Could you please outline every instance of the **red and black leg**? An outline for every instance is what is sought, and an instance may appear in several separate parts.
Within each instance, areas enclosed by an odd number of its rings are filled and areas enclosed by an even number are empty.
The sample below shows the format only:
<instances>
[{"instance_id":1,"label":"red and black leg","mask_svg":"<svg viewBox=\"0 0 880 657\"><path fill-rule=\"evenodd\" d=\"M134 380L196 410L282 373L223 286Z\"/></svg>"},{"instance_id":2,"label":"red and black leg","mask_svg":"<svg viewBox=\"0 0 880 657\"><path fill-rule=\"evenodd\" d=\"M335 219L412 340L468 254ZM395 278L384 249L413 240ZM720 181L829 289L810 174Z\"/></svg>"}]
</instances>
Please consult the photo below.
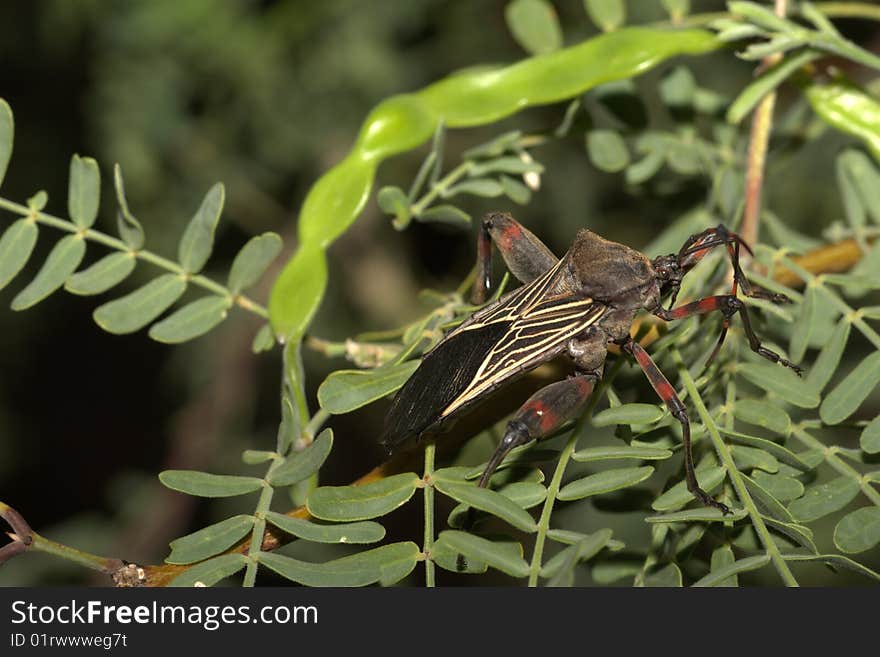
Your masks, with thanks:
<instances>
[{"instance_id":1,"label":"red and black leg","mask_svg":"<svg viewBox=\"0 0 880 657\"><path fill-rule=\"evenodd\" d=\"M622 348L636 359L655 391L682 427L682 438L684 457L686 484L688 489L700 503L706 506L718 508L725 514L731 513L729 508L713 498L700 487L696 477L691 444L690 425L686 409L673 387L641 345L630 338L622 344Z\"/></svg>"},{"instance_id":2,"label":"red and black leg","mask_svg":"<svg viewBox=\"0 0 880 657\"><path fill-rule=\"evenodd\" d=\"M601 371L579 373L563 381L556 382L541 389L531 396L520 408L508 424L504 436L490 459L478 485L486 488L493 473L512 449L531 440L545 437L560 428L565 422L578 416L601 376Z\"/></svg>"},{"instance_id":3,"label":"red and black leg","mask_svg":"<svg viewBox=\"0 0 880 657\"><path fill-rule=\"evenodd\" d=\"M653 311L655 315L666 321L676 320L699 314L705 314L717 311L722 313L724 319L721 332L707 364L711 363L721 348L729 327L730 320L737 312L741 316L745 333L752 351L771 361L785 366L795 371L799 376L802 372L802 368L762 345L760 340L753 330L745 304L734 295L717 295L708 297L667 310L661 307Z\"/></svg>"},{"instance_id":4,"label":"red and black leg","mask_svg":"<svg viewBox=\"0 0 880 657\"><path fill-rule=\"evenodd\" d=\"M491 272L493 242L498 248L510 272L521 282L525 284L537 278L558 263L558 259L535 235L521 225L507 213L488 213L482 219L477 241L477 270L472 299L475 304L483 304L488 297L492 287Z\"/></svg>"}]
</instances>

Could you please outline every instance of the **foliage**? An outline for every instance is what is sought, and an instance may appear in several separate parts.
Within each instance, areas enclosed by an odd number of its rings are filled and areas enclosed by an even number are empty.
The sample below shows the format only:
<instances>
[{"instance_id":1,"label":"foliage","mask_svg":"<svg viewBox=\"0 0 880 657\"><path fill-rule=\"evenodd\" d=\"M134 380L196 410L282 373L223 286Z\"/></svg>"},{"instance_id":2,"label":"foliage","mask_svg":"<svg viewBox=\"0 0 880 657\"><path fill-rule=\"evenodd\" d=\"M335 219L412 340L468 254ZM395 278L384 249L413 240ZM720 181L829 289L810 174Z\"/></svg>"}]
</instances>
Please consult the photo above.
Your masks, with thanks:
<instances>
[{"instance_id":1,"label":"foliage","mask_svg":"<svg viewBox=\"0 0 880 657\"><path fill-rule=\"evenodd\" d=\"M29 308L63 286L73 294L96 295L116 287L143 261L165 272L137 289L96 308L93 318L108 333L128 333L150 326L149 336L163 342L184 342L211 331L235 305L271 321L255 338L255 351L282 343L281 421L274 450L244 452L246 464L267 464L262 477L169 470L159 476L166 487L198 497L225 498L259 494L253 513L237 514L173 541L166 566L150 567L155 580L176 585L213 584L244 570L244 585L254 585L260 566L296 583L318 586L392 585L406 578L424 561L427 585L435 583L435 568L476 575L491 569L532 585L609 584L627 579L638 586L737 586L744 575L768 566L785 585L798 585L797 565L818 562L880 580L878 573L845 555L873 555L880 541L879 416L868 420L861 411L880 383L880 306L874 305L880 285L879 110L872 88L816 68L830 54L876 70L879 59L843 37L820 6L804 3L797 19L781 18L756 3L731 2L728 16L706 28L628 26L624 2L585 1L586 16L604 33L563 49L562 28L549 1L513 0L504 12L511 34L531 56L512 66L466 70L415 92L388 97L369 114L351 151L313 185L300 210L297 249L274 284L267 310L241 293L256 283L282 248L274 232L253 237L237 254L224 286L203 274L225 198L222 185L213 185L183 232L175 261L143 249L144 231L127 204L120 168L114 168L119 239L93 229L99 211L100 173L96 160L75 155L71 162L67 220L44 212L48 196L38 192L23 205L0 197L0 207L18 217L0 237L0 288L25 268L42 227L64 232L34 278L12 301L13 310ZM379 188L375 199L396 231L412 230L414 222L469 227L473 197L529 205L555 165L533 151L577 138L597 173L611 175L629 193L665 198L689 183L701 186L706 195L643 249L650 256L676 251L689 234L719 223L739 227L751 161L748 134L736 127L780 85L796 81L802 110L777 130L792 158L830 127L852 138L834 160L845 221L828 222L822 235L805 235L767 209L748 275L752 282L793 300L780 308L760 299L744 299L772 348L805 365L804 378L758 358L735 327L718 359L709 365L719 320L692 318L664 328L641 320L638 335L676 385L692 416L700 485L733 509L731 515L694 505L683 480L679 423L648 396L621 356L613 357L582 418L538 448L528 445L508 455L486 489L474 486L483 468L473 464L498 434L494 426L475 436L455 460L436 469L434 444L426 445L423 472L379 470L353 486L318 485L322 468L335 443L327 418L351 412L394 393L413 372L421 356L475 309L466 299L471 276L455 292L425 292L426 313L396 330L360 334L340 343L305 336L328 289L327 248L347 231L369 201L380 162L431 142L412 182ZM275 551L284 542L373 545L386 538L381 519L419 496L425 505L423 542L400 540L315 564ZM462 153L460 164L444 172L449 129L497 123L525 107L563 102L556 127L542 131L508 130ZM691 61L747 39L741 58L768 59L762 73L732 98L715 91L692 68ZM304 346L331 356L345 355L361 369L337 369L318 389L319 410L309 413L301 351ZM727 259L715 252L686 278L679 298L700 299L727 285ZM859 262L847 272L811 268L809 253L842 239L852 240ZM633 81L640 74L682 54L691 58L668 67L659 83L660 110ZM0 101L0 184L12 151L13 119L8 105ZM620 520L634 513L645 520L646 530L634 540L619 533ZM89 241L114 251L79 272ZM271 509L282 488L303 506L284 515ZM688 2L663 2L673 25L686 20ZM587 534L567 519L582 511L598 522ZM208 293L159 319L193 287ZM436 493L454 507L438 531Z\"/></svg>"}]
</instances>

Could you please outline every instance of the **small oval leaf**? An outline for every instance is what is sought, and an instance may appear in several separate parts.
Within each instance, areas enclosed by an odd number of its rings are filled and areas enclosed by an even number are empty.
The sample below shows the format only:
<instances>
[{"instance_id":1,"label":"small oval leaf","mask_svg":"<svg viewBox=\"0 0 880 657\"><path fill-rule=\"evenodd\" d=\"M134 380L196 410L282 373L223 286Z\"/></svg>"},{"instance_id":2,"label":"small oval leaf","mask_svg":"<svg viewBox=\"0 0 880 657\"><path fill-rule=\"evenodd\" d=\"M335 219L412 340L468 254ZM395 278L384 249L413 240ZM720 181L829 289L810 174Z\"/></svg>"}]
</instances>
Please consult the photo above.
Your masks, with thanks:
<instances>
[{"instance_id":1,"label":"small oval leaf","mask_svg":"<svg viewBox=\"0 0 880 657\"><path fill-rule=\"evenodd\" d=\"M504 543L497 543L484 538L461 531L448 530L440 533L437 543L445 545L460 554L464 555L467 559L485 563L489 566L514 577L526 577L529 572L529 566L522 556L522 546L518 544Z\"/></svg>"},{"instance_id":2,"label":"small oval leaf","mask_svg":"<svg viewBox=\"0 0 880 657\"><path fill-rule=\"evenodd\" d=\"M65 289L71 293L81 295L94 295L102 293L110 289L125 280L135 268L136 259L133 254L126 252L117 252L105 256L87 268L70 276L64 284Z\"/></svg>"},{"instance_id":3,"label":"small oval leaf","mask_svg":"<svg viewBox=\"0 0 880 657\"><path fill-rule=\"evenodd\" d=\"M28 308L43 300L63 285L65 281L76 269L84 257L86 248L85 241L80 235L68 235L60 240L53 248L43 265L34 278L12 301L11 308L17 311Z\"/></svg>"},{"instance_id":4,"label":"small oval leaf","mask_svg":"<svg viewBox=\"0 0 880 657\"><path fill-rule=\"evenodd\" d=\"M397 508L410 499L421 483L420 477L414 473L402 473L371 483L358 486L323 486L312 491L307 500L307 507L310 513L317 518L330 521L352 521L369 519L382 516Z\"/></svg>"},{"instance_id":5,"label":"small oval leaf","mask_svg":"<svg viewBox=\"0 0 880 657\"><path fill-rule=\"evenodd\" d=\"M880 543L880 507L865 507L849 513L838 522L834 530L833 540L835 545L843 552L851 554L867 551Z\"/></svg>"},{"instance_id":6,"label":"small oval leaf","mask_svg":"<svg viewBox=\"0 0 880 657\"><path fill-rule=\"evenodd\" d=\"M173 344L187 341L205 334L225 319L231 303L229 298L211 295L192 302L182 307L166 318L151 327L149 334L151 338L160 342Z\"/></svg>"},{"instance_id":7,"label":"small oval leaf","mask_svg":"<svg viewBox=\"0 0 880 657\"><path fill-rule=\"evenodd\" d=\"M859 491L859 485L856 480L847 476L840 476L826 483L808 488L802 497L791 502L788 508L794 518L801 522L809 522L813 521L842 509L855 498Z\"/></svg>"},{"instance_id":8,"label":"small oval leaf","mask_svg":"<svg viewBox=\"0 0 880 657\"><path fill-rule=\"evenodd\" d=\"M818 393L804 380L791 370L776 364L754 362L756 363L743 363L738 366L737 371L753 384L769 392L776 394L782 399L801 408L814 408L819 405L820 399Z\"/></svg>"},{"instance_id":9,"label":"small oval leaf","mask_svg":"<svg viewBox=\"0 0 880 657\"><path fill-rule=\"evenodd\" d=\"M318 399L322 408L333 414L343 414L364 406L399 389L419 366L419 360L384 366L373 370L338 370L327 377L318 389Z\"/></svg>"},{"instance_id":10,"label":"small oval leaf","mask_svg":"<svg viewBox=\"0 0 880 657\"><path fill-rule=\"evenodd\" d=\"M582 499L589 496L606 493L635 485L650 477L654 470L652 466L610 469L573 481L566 485L559 491L558 499L568 501Z\"/></svg>"},{"instance_id":11,"label":"small oval leaf","mask_svg":"<svg viewBox=\"0 0 880 657\"><path fill-rule=\"evenodd\" d=\"M190 273L198 273L205 265L213 248L214 233L220 217L224 203L225 191L224 186L220 183L216 183L207 193L198 209L185 230L180 242L178 250L178 259L184 270Z\"/></svg>"},{"instance_id":12,"label":"small oval leaf","mask_svg":"<svg viewBox=\"0 0 880 657\"><path fill-rule=\"evenodd\" d=\"M624 23L626 16L626 10L623 0L584 0L584 4L586 11L592 22L604 32L609 32L618 28Z\"/></svg>"},{"instance_id":13,"label":"small oval leaf","mask_svg":"<svg viewBox=\"0 0 880 657\"><path fill-rule=\"evenodd\" d=\"M118 205L120 209L117 215L117 227L120 237L126 245L133 250L137 250L141 249L145 241L145 237L143 229L139 222L130 211L125 194L124 187L124 183L120 166L117 163L114 167L114 185L116 192Z\"/></svg>"},{"instance_id":14,"label":"small oval leaf","mask_svg":"<svg viewBox=\"0 0 880 657\"><path fill-rule=\"evenodd\" d=\"M688 491L686 481L681 481L673 486L654 501L651 506L655 511L672 511L680 508L693 499L693 495ZM701 488L709 494L721 485L726 475L725 467L720 466L711 466L696 470L697 479Z\"/></svg>"},{"instance_id":15,"label":"small oval leaf","mask_svg":"<svg viewBox=\"0 0 880 657\"><path fill-rule=\"evenodd\" d=\"M75 154L71 159L69 176L68 209L69 215L73 223L81 228L88 228L93 225L98 213L100 198L100 172L96 160L90 157L81 157Z\"/></svg>"},{"instance_id":16,"label":"small oval leaf","mask_svg":"<svg viewBox=\"0 0 880 657\"><path fill-rule=\"evenodd\" d=\"M323 563L314 563L302 561L274 553L260 553L259 562L286 578L303 585L317 587L335 586L342 587L366 586L378 582L388 586L410 574L419 559L420 554L418 546L411 542L402 542L383 546L349 556Z\"/></svg>"},{"instance_id":17,"label":"small oval leaf","mask_svg":"<svg viewBox=\"0 0 880 657\"><path fill-rule=\"evenodd\" d=\"M309 541L320 543L362 544L374 543L383 539L386 533L384 527L380 524L372 521L338 524L320 524L300 518L288 516L275 512L270 512L265 516L269 523L294 536Z\"/></svg>"},{"instance_id":18,"label":"small oval leaf","mask_svg":"<svg viewBox=\"0 0 880 657\"><path fill-rule=\"evenodd\" d=\"M271 470L267 478L270 483L275 486L287 486L296 484L306 479L318 471L331 451L333 443L333 431L329 428L325 428L310 445L301 451L292 453L282 464Z\"/></svg>"},{"instance_id":19,"label":"small oval leaf","mask_svg":"<svg viewBox=\"0 0 880 657\"><path fill-rule=\"evenodd\" d=\"M806 383L817 395L821 393L836 371L842 357L852 324L844 316L834 328L834 332L822 348L813 365L807 373Z\"/></svg>"},{"instance_id":20,"label":"small oval leaf","mask_svg":"<svg viewBox=\"0 0 880 657\"><path fill-rule=\"evenodd\" d=\"M283 245L280 236L275 233L269 232L251 238L241 249L233 261L228 278L228 286L231 293L235 295L256 283L279 254Z\"/></svg>"},{"instance_id":21,"label":"small oval leaf","mask_svg":"<svg viewBox=\"0 0 880 657\"><path fill-rule=\"evenodd\" d=\"M819 410L820 418L827 424L838 424L852 415L880 382L880 351L874 351L853 369L823 400Z\"/></svg>"},{"instance_id":22,"label":"small oval leaf","mask_svg":"<svg viewBox=\"0 0 880 657\"><path fill-rule=\"evenodd\" d=\"M777 500L784 503L789 502L802 496L805 489L803 484L798 479L781 474L769 474L759 471L755 471L752 476L755 482L759 485Z\"/></svg>"},{"instance_id":23,"label":"small oval leaf","mask_svg":"<svg viewBox=\"0 0 880 657\"><path fill-rule=\"evenodd\" d=\"M174 303L185 291L187 284L180 275L168 273L156 278L140 288L122 297L99 306L93 313L94 319L99 326L110 333L125 334L139 330L151 322Z\"/></svg>"},{"instance_id":24,"label":"small oval leaf","mask_svg":"<svg viewBox=\"0 0 880 657\"><path fill-rule=\"evenodd\" d=\"M14 121L12 111L9 105L4 99L0 98L0 184L2 184L12 153L14 137Z\"/></svg>"},{"instance_id":25,"label":"small oval leaf","mask_svg":"<svg viewBox=\"0 0 880 657\"><path fill-rule=\"evenodd\" d=\"M722 585L732 577L738 574L759 569L769 563L771 558L769 554L764 554L738 560L714 570L693 584L694 587L710 587Z\"/></svg>"},{"instance_id":26,"label":"small oval leaf","mask_svg":"<svg viewBox=\"0 0 880 657\"><path fill-rule=\"evenodd\" d=\"M254 517L247 515L238 515L175 540L170 543L171 553L166 559L166 563L179 564L187 564L206 559L222 552L238 542L253 528Z\"/></svg>"},{"instance_id":27,"label":"small oval leaf","mask_svg":"<svg viewBox=\"0 0 880 657\"><path fill-rule=\"evenodd\" d=\"M734 406L733 413L736 418L747 423L763 427L773 432L784 436L788 435L791 429L791 420L787 413L778 406L766 401L751 399L743 399L737 401Z\"/></svg>"},{"instance_id":28,"label":"small oval leaf","mask_svg":"<svg viewBox=\"0 0 880 657\"><path fill-rule=\"evenodd\" d=\"M878 415L864 428L860 436L860 448L868 454L875 454L880 453L880 415Z\"/></svg>"},{"instance_id":29,"label":"small oval leaf","mask_svg":"<svg viewBox=\"0 0 880 657\"><path fill-rule=\"evenodd\" d=\"M582 449L572 454L572 459L578 462L586 462L616 459L659 460L663 460L673 456L669 449L643 446L622 446L600 446Z\"/></svg>"},{"instance_id":30,"label":"small oval leaf","mask_svg":"<svg viewBox=\"0 0 880 657\"><path fill-rule=\"evenodd\" d=\"M243 569L249 560L242 554L224 554L205 561L187 569L182 573L170 581L169 586L176 587L194 587L197 583L207 586L211 586Z\"/></svg>"},{"instance_id":31,"label":"small oval leaf","mask_svg":"<svg viewBox=\"0 0 880 657\"><path fill-rule=\"evenodd\" d=\"M746 517L747 513L745 509L732 509L730 514L724 514L720 509L707 507L691 509L671 513L648 516L644 520L649 523L663 523L686 522L719 522L736 521Z\"/></svg>"},{"instance_id":32,"label":"small oval leaf","mask_svg":"<svg viewBox=\"0 0 880 657\"><path fill-rule=\"evenodd\" d=\"M630 157L626 144L620 134L614 131L601 129L588 132L586 136L586 145L591 162L600 170L611 173L622 171L629 165Z\"/></svg>"},{"instance_id":33,"label":"small oval leaf","mask_svg":"<svg viewBox=\"0 0 880 657\"><path fill-rule=\"evenodd\" d=\"M448 204L442 204L430 208L420 213L417 218L419 222L428 223L442 223L466 227L470 226L472 219L467 213L455 206Z\"/></svg>"},{"instance_id":34,"label":"small oval leaf","mask_svg":"<svg viewBox=\"0 0 880 657\"><path fill-rule=\"evenodd\" d=\"M644 403L630 403L609 408L595 414L592 420L592 424L597 427L601 427L622 424L631 425L652 424L660 420L665 412L657 405Z\"/></svg>"},{"instance_id":35,"label":"small oval leaf","mask_svg":"<svg viewBox=\"0 0 880 657\"><path fill-rule=\"evenodd\" d=\"M551 52L560 48L562 41L562 31L553 7L545 0L514 0L505 7L505 18L509 29L519 45L530 54L535 55Z\"/></svg>"},{"instance_id":36,"label":"small oval leaf","mask_svg":"<svg viewBox=\"0 0 880 657\"><path fill-rule=\"evenodd\" d=\"M33 221L23 218L13 223L3 234L0 238L0 291L22 270L26 264L37 241L38 231L37 225ZM2 116L2 105L0 105L0 116Z\"/></svg>"},{"instance_id":37,"label":"small oval leaf","mask_svg":"<svg viewBox=\"0 0 880 657\"><path fill-rule=\"evenodd\" d=\"M439 491L456 500L486 512L507 522L513 526L525 532L531 533L537 531L537 525L531 515L510 499L499 493L488 489L466 484L458 484L442 480L435 480L435 486Z\"/></svg>"},{"instance_id":38,"label":"small oval leaf","mask_svg":"<svg viewBox=\"0 0 880 657\"><path fill-rule=\"evenodd\" d=\"M223 475L218 475L192 470L165 470L158 475L162 484L171 489L194 496L212 498L237 496L253 492L263 487L263 480L254 477Z\"/></svg>"}]
</instances>

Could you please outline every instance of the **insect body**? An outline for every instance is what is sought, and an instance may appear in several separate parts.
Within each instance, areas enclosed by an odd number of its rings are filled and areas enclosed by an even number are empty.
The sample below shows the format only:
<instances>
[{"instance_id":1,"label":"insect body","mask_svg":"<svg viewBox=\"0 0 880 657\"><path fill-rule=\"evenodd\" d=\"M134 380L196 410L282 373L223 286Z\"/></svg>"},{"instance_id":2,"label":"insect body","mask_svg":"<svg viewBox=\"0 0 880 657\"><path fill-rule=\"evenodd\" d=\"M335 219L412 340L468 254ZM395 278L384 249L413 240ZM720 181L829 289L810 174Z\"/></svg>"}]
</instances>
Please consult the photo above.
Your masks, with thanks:
<instances>
[{"instance_id":1,"label":"insect body","mask_svg":"<svg viewBox=\"0 0 880 657\"><path fill-rule=\"evenodd\" d=\"M509 215L495 212L484 217L478 240L478 272L474 302L483 303L491 287L491 243L497 244L508 267L523 285L473 314L426 355L419 367L395 397L387 417L382 442L389 452L424 434L442 431L463 411L506 382L565 352L574 362L575 375L539 390L516 412L478 484L486 487L491 475L510 450L523 443L546 436L579 413L602 373L609 343L615 343L635 359L666 406L682 426L686 479L689 490L704 504L728 510L700 488L695 477L687 412L674 389L644 349L629 336L635 315L644 309L667 321L717 311L724 315L722 332L711 359L720 348L732 315L740 313L751 348L764 357L800 372L798 367L762 345L751 327L745 307L736 295L738 287L748 296L757 296L779 303L787 298L750 287L739 266L739 247L748 248L737 235L720 226L691 237L678 253L651 259L625 245L609 241L588 230L581 230L567 253L559 260L532 234ZM725 245L733 263L734 279L732 294L712 296L674 308L674 303L682 278L713 246ZM665 297L670 297L669 309L660 304Z\"/></svg>"}]
</instances>

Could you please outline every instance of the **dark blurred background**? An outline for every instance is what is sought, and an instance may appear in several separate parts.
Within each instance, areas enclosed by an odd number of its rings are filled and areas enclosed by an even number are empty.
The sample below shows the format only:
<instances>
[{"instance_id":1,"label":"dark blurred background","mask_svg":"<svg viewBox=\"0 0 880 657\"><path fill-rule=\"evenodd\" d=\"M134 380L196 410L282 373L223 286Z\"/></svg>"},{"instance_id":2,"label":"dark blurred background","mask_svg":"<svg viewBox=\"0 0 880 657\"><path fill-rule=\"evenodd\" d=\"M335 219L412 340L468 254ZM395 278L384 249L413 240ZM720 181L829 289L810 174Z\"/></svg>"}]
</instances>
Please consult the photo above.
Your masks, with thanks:
<instances>
[{"instance_id":1,"label":"dark blurred background","mask_svg":"<svg viewBox=\"0 0 880 657\"><path fill-rule=\"evenodd\" d=\"M102 167L104 194L98 228L112 233L115 210L110 180L114 161L123 167L130 206L146 228L148 249L173 256L177 239L209 186L218 179L226 184L227 201L209 271L224 277L233 256L250 235L274 229L293 249L296 214L310 183L345 154L369 108L393 93L417 89L457 69L477 64L510 62L525 56L504 25L504 1L388 0L225 0L133 0L126 2L37 0L0 3L0 92L16 115L15 151L1 194L20 203L39 189L49 192L47 211L65 216L68 166L71 153L95 156ZM82 299L60 291L27 312L0 311L0 499L18 509L38 532L100 554L156 563L167 553L167 541L223 517L240 502L201 504L161 490L156 473L171 466L234 473L262 470L240 464L241 449L271 449L278 420L279 352L251 356L250 343L259 322L240 311L207 336L178 348L159 345L142 333L121 337L105 334L92 322L91 310L114 295ZM454 289L473 262L474 233L421 224L395 233L372 199L364 215L330 250L330 289L312 331L337 341L360 331L395 327L421 314L415 297L420 288ZM492 208L510 210L560 254L581 225L638 247L707 195L706 181L680 186L662 202L624 190L619 176L598 172L585 156L582 130L540 149L540 159L551 167L531 205L520 209L503 200L467 200L472 217ZM833 162L816 151L770 175L768 202L790 223L813 235L842 213L837 197L811 181L832 179ZM346 483L367 471L380 456L373 444L386 406L379 404L332 421L337 441L323 482ZM499 125L449 133L447 162L454 166L461 151L508 129L547 130L561 122L564 106L533 109ZM0 571L0 584L91 582L89 574L56 560L28 554ZM725 95L749 81L753 66L726 56L703 58L692 66L699 83ZM579 0L556 0L567 45L595 33ZM409 185L425 149L383 164L377 184ZM34 273L57 236L45 228L30 266L0 293L3 308ZM345 364L306 352L310 395L328 372ZM660 3L629 2L630 23L665 19ZM156 274L142 264L121 289L131 289ZM723 2L693 2L693 12L723 10ZM863 26L843 24L863 43L872 36ZM672 64L644 76L649 90ZM274 270L253 295L265 302ZM832 134L810 148L837 148ZM91 244L88 263L106 252Z\"/></svg>"}]
</instances>

